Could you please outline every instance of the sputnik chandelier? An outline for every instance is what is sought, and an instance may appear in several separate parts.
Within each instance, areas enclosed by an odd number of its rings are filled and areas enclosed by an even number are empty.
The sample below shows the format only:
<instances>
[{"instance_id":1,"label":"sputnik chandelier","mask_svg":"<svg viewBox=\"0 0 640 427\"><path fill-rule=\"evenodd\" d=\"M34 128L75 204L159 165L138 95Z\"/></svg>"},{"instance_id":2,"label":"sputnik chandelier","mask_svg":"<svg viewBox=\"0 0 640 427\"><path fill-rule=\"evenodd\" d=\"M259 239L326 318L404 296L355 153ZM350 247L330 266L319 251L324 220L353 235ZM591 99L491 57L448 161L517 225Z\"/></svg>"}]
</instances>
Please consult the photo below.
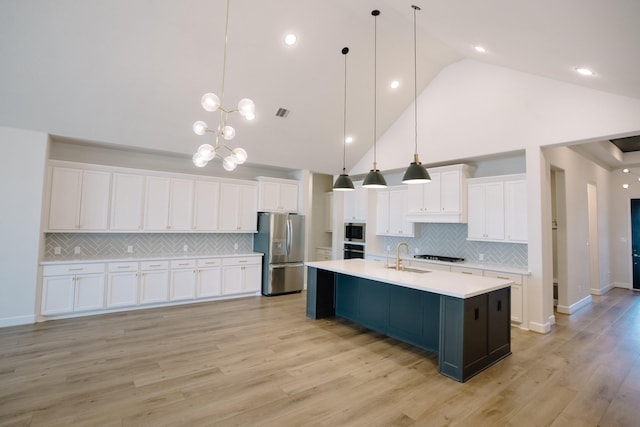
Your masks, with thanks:
<instances>
[{"instance_id":1,"label":"sputnik chandelier","mask_svg":"<svg viewBox=\"0 0 640 427\"><path fill-rule=\"evenodd\" d=\"M239 101L236 109L229 110L223 107L227 48L229 13L229 0L226 2L226 14L221 94L220 98L215 93L207 93L202 96L201 103L203 109L209 112L220 111L219 123L216 129L212 129L203 121L196 121L193 125L193 131L198 135L204 135L208 132L215 134L215 146L207 143L200 145L193 157L193 163L198 167L203 167L217 156L222 159L223 168L228 171L233 171L238 164L243 164L247 159L247 152L242 148L231 148L223 142L234 138L236 133L234 128L227 124L229 114L237 112L248 121L255 119L255 103L250 99L244 98Z\"/></svg>"}]
</instances>

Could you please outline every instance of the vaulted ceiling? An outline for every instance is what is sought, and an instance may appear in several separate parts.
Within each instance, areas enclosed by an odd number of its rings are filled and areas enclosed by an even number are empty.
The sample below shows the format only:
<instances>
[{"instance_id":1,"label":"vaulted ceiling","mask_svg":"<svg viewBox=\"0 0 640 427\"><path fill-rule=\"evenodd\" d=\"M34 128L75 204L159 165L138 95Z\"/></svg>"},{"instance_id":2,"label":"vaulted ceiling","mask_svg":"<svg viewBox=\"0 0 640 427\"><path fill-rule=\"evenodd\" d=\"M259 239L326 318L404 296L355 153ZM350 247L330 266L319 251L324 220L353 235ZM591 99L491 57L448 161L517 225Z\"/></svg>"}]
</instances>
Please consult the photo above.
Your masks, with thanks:
<instances>
[{"instance_id":1,"label":"vaulted ceiling","mask_svg":"<svg viewBox=\"0 0 640 427\"><path fill-rule=\"evenodd\" d=\"M60 137L127 148L174 153L186 161L202 142L211 142L210 136L196 136L190 128L195 120L203 120L216 127L219 116L201 109L199 100L204 92L221 93L226 0L169 1L165 0L55 0L0 0L0 125L42 131ZM347 112L347 133L355 138L347 149L347 166L353 165L374 143L374 8L382 11L377 20L377 100L376 133L379 137L413 101L413 10L410 3L393 0L230 0L224 106L231 107L246 96L256 102L256 120L246 123L236 114L229 120L238 133L231 145L245 147L251 164L338 174L341 168L343 123L344 58L340 50L348 45ZM603 91L640 99L640 2L636 0L546 0L518 3L512 0L417 0L418 54L418 88L420 92L446 66L465 57ZM282 38L292 31L299 39L293 47L285 45ZM576 67L590 67L596 75L587 77L576 74ZM274 115L280 107L291 111L284 119ZM393 91L388 85L396 78L401 85ZM486 53L474 51L476 44L486 47Z\"/></svg>"}]
</instances>

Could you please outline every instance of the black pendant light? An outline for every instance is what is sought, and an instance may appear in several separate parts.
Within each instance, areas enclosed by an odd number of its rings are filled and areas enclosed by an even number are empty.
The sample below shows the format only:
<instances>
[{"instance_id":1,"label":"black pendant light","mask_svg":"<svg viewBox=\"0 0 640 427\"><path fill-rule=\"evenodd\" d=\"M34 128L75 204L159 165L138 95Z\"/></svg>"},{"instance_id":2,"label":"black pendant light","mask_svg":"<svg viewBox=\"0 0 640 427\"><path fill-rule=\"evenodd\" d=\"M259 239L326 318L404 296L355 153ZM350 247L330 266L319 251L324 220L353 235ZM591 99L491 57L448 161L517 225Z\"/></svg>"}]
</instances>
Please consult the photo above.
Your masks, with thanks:
<instances>
[{"instance_id":1,"label":"black pendant light","mask_svg":"<svg viewBox=\"0 0 640 427\"><path fill-rule=\"evenodd\" d=\"M415 149L413 162L411 162L402 179L402 183L407 184L420 184L430 182L431 178L426 169L419 160L417 145L417 129L418 125L417 110L417 48L416 25L416 12L422 9L415 5L410 6L414 9L414 123Z\"/></svg>"},{"instance_id":2,"label":"black pendant light","mask_svg":"<svg viewBox=\"0 0 640 427\"><path fill-rule=\"evenodd\" d=\"M376 118L377 114L376 91L377 87L376 69L377 57L376 59L377 51L377 16L381 14L379 10L374 10L370 13L374 18L374 125L373 166L363 182L363 187L368 188L386 188L387 186L385 179L381 172L377 169L376 154L376 145L377 133Z\"/></svg>"},{"instance_id":3,"label":"black pendant light","mask_svg":"<svg viewBox=\"0 0 640 427\"><path fill-rule=\"evenodd\" d=\"M343 131L343 165L342 172L336 180L333 187L333 191L354 191L354 186L352 180L346 172L346 118L347 96L347 55L349 51L349 47L344 47L341 52L344 56L344 72L345 76L344 81L344 98Z\"/></svg>"}]
</instances>

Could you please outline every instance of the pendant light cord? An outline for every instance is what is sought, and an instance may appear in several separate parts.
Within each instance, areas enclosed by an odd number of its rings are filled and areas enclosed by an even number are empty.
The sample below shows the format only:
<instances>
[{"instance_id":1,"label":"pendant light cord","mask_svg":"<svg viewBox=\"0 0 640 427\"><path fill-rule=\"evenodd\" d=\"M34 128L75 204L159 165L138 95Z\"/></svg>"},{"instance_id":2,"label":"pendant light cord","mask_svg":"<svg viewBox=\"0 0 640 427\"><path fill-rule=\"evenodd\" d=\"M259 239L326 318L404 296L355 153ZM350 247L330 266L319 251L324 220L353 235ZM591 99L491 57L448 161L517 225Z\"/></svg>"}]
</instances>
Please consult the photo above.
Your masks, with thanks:
<instances>
[{"instance_id":1,"label":"pendant light cord","mask_svg":"<svg viewBox=\"0 0 640 427\"><path fill-rule=\"evenodd\" d=\"M347 92L347 54L349 51L348 47L342 48L342 53L344 56L344 92L343 115L343 142L342 140L343 146L343 174L347 173L346 172L346 126Z\"/></svg>"},{"instance_id":2,"label":"pendant light cord","mask_svg":"<svg viewBox=\"0 0 640 427\"><path fill-rule=\"evenodd\" d=\"M225 86L226 66L228 36L229 8L230 0L227 0L226 7L225 28L225 32L223 54L222 86L221 89L220 106L224 106L224 90ZM220 107L220 119L218 132L216 135L216 146L218 146L218 133L221 133L226 125L228 113L224 111L224 109Z\"/></svg>"},{"instance_id":3,"label":"pendant light cord","mask_svg":"<svg viewBox=\"0 0 640 427\"><path fill-rule=\"evenodd\" d=\"M374 144L373 169L377 170L376 142L377 138L377 122L376 124L377 116L377 17L381 12L378 10L373 10L372 14L374 17L374 122L373 120L374 126L373 130L374 138Z\"/></svg>"},{"instance_id":4,"label":"pendant light cord","mask_svg":"<svg viewBox=\"0 0 640 427\"><path fill-rule=\"evenodd\" d=\"M416 16L416 12L421 9L415 5L411 5L414 10L414 126L415 148L415 153L417 156L418 150L418 141L417 137L418 129L417 100L417 55Z\"/></svg>"}]
</instances>

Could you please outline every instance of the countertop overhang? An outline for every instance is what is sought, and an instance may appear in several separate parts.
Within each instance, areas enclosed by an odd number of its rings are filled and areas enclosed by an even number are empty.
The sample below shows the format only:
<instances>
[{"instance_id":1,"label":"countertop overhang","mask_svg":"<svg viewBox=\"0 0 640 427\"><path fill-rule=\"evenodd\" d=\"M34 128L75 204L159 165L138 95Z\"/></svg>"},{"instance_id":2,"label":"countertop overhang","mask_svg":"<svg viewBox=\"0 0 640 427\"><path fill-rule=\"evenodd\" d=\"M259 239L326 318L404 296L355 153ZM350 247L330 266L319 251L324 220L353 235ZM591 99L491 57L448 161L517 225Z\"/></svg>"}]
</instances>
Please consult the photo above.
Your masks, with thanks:
<instances>
[{"instance_id":1,"label":"countertop overhang","mask_svg":"<svg viewBox=\"0 0 640 427\"><path fill-rule=\"evenodd\" d=\"M347 260L338 260L307 262L306 266L315 268L396 285L453 297L465 299L508 287L514 282L508 280L478 276L424 269L426 272L399 271L394 268L387 267L384 261L357 259L349 259Z\"/></svg>"}]
</instances>

